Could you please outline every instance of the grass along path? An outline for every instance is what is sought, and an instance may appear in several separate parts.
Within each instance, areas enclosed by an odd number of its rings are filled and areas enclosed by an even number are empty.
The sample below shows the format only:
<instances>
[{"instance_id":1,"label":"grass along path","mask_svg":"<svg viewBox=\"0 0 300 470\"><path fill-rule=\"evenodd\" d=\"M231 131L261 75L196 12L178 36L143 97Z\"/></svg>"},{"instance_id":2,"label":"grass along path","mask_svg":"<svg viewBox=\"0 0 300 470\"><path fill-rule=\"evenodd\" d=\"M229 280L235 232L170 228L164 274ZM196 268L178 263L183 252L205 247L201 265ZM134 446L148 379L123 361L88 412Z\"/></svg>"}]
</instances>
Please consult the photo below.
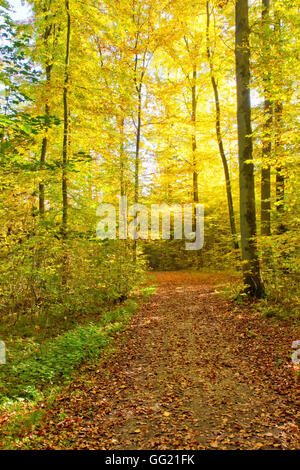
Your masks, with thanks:
<instances>
[{"instance_id":1,"label":"grass along path","mask_svg":"<svg viewBox=\"0 0 300 470\"><path fill-rule=\"evenodd\" d=\"M105 357L89 370L84 370L81 376L60 395L44 416L42 426L29 434L17 444L17 448L70 449L291 449L300 448L299 421L296 406L299 401L299 385L290 366L291 342L300 338L299 329L288 323L276 323L272 320L263 318L251 308L224 299L218 292L217 285L232 282L231 278L222 274L173 273L155 273L159 286L157 291L133 318L129 327L118 336L116 352Z\"/></svg>"}]
</instances>

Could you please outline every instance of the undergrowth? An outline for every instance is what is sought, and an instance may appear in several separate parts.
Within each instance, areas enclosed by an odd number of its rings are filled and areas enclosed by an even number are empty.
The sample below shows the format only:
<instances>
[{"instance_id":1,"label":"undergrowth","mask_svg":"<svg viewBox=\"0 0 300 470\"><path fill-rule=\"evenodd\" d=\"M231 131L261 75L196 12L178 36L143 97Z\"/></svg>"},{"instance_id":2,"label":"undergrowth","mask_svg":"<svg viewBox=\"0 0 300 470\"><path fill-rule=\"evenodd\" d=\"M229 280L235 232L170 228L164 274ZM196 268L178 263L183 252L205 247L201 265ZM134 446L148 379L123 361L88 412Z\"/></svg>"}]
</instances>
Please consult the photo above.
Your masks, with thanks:
<instances>
[{"instance_id":1,"label":"undergrowth","mask_svg":"<svg viewBox=\"0 0 300 470\"><path fill-rule=\"evenodd\" d=\"M139 290L139 296L127 300L125 304L103 313L98 322L90 322L85 325L80 325L54 338L49 339L38 347L30 340L25 349L19 347L8 353L7 364L0 367L0 408L1 412L0 425L0 448L13 448L23 434L36 427L41 423L44 407L50 407L61 388L71 381L81 365L86 364L93 364L113 342L113 337L116 332L125 327L127 323L137 309L139 299L145 301L155 290L154 286L145 286Z\"/></svg>"}]
</instances>

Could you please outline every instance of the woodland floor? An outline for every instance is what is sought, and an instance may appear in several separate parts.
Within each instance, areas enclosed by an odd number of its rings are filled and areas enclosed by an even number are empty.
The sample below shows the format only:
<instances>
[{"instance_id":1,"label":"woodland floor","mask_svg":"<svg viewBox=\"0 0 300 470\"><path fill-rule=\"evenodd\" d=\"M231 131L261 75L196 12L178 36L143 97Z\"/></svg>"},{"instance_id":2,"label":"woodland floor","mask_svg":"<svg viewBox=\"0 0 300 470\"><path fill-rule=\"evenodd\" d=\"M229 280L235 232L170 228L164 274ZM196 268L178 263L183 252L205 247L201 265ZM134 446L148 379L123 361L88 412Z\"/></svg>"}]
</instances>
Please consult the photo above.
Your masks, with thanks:
<instances>
[{"instance_id":1,"label":"woodland floor","mask_svg":"<svg viewBox=\"0 0 300 470\"><path fill-rule=\"evenodd\" d=\"M209 274L174 272L155 274L159 287L133 318L130 325L118 335L114 354L107 354L96 366L83 372L57 399L50 410L46 411L41 427L29 436L35 448L52 449L235 449L300 449L299 423L299 385L290 366L291 342L300 338L299 329L292 325L263 318L251 307L227 300L218 291L218 285L229 284L234 280L221 274Z\"/></svg>"}]
</instances>

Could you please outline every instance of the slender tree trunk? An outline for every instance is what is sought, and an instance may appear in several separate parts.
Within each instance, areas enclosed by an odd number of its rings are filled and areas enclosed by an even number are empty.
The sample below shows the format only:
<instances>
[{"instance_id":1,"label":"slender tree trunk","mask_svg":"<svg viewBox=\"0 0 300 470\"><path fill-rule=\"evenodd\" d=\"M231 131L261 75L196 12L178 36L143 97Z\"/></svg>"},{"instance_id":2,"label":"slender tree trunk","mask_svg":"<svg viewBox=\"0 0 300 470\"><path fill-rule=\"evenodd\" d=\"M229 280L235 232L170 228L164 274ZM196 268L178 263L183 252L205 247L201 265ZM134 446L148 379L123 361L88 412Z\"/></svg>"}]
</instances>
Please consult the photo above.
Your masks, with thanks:
<instances>
[{"instance_id":1,"label":"slender tree trunk","mask_svg":"<svg viewBox=\"0 0 300 470\"><path fill-rule=\"evenodd\" d=\"M44 217L45 213L45 185L43 181L42 180L39 184L39 212L41 217ZM48 142L48 138L46 134L43 138L42 143L41 153L40 160L42 168L42 170L46 160ZM46 69L46 82L48 86L50 83L52 66L47 66ZM45 113L46 119L47 121L50 115L50 108L49 104L45 104Z\"/></svg>"},{"instance_id":2,"label":"slender tree trunk","mask_svg":"<svg viewBox=\"0 0 300 470\"><path fill-rule=\"evenodd\" d=\"M270 162L272 146L271 141L272 113L272 104L270 100L270 92L269 88L270 80L269 72L264 72L264 120L263 129L262 158L261 181L261 236L269 236L271 233L271 169ZM262 18L263 34L267 33L269 26L269 22L270 0L262 0ZM269 49L268 44L270 38L266 37L264 47L264 51L267 56ZM264 69L268 69L267 63Z\"/></svg>"},{"instance_id":3,"label":"slender tree trunk","mask_svg":"<svg viewBox=\"0 0 300 470\"><path fill-rule=\"evenodd\" d=\"M264 290L260 274L260 266L257 252L256 237L256 220L255 203L254 170L251 160L253 159L251 117L250 90L249 86L250 78L249 24L248 15L248 0L237 0L235 9L236 29L236 45L235 49L236 63L237 97L237 114L239 158L240 194L240 217L243 273L245 292L248 296L260 298L264 293Z\"/></svg>"},{"instance_id":4,"label":"slender tree trunk","mask_svg":"<svg viewBox=\"0 0 300 470\"><path fill-rule=\"evenodd\" d=\"M136 144L135 157L135 177L134 198L134 202L138 204L139 198L139 174L140 154L140 150L141 128L141 87L139 87L138 98L138 102L137 123Z\"/></svg>"},{"instance_id":5,"label":"slender tree trunk","mask_svg":"<svg viewBox=\"0 0 300 470\"><path fill-rule=\"evenodd\" d=\"M279 216L282 217L284 213L285 182L285 179L283 169L281 165L277 163L276 168L276 208ZM283 108L283 104L278 99L275 103L275 133L274 148L277 162L279 161L278 156L280 155L281 143L281 125ZM277 32L278 40L280 40L281 28L281 22L278 11L275 11L275 32ZM283 233L287 230L283 222L280 222L277 228L277 233Z\"/></svg>"},{"instance_id":6,"label":"slender tree trunk","mask_svg":"<svg viewBox=\"0 0 300 470\"><path fill-rule=\"evenodd\" d=\"M193 201L194 205L199 203L198 174L197 167L197 138L196 134L197 126L197 69L196 64L193 65L192 80L192 110L191 119L193 128L192 137L192 157L193 179ZM197 252L197 266L202 268L203 264L203 257L202 250ZM193 230L196 231L197 224L196 215L196 207L194 206L193 213Z\"/></svg>"},{"instance_id":7,"label":"slender tree trunk","mask_svg":"<svg viewBox=\"0 0 300 470\"><path fill-rule=\"evenodd\" d=\"M126 192L125 171L125 155L124 132L124 116L122 115L121 117L117 116L117 120L119 132L119 154L120 176L120 197L126 196ZM121 245L123 248L123 253L126 257L127 247L127 239L123 239ZM125 215L126 214L122 214L123 226L126 227L127 221ZM120 260L120 269L122 269L122 263ZM127 229L126 232L127 234Z\"/></svg>"},{"instance_id":8,"label":"slender tree trunk","mask_svg":"<svg viewBox=\"0 0 300 470\"><path fill-rule=\"evenodd\" d=\"M191 117L193 129L192 138L192 154L193 176L193 202L198 204L199 200L198 181L197 162L196 153L197 149L196 134L196 124L197 102L197 95L196 97L197 90L196 86L197 76L197 70L196 65L193 65L192 84L192 113Z\"/></svg>"},{"instance_id":9,"label":"slender tree trunk","mask_svg":"<svg viewBox=\"0 0 300 470\"><path fill-rule=\"evenodd\" d=\"M45 214L45 186L42 180L39 184L39 213L42 218ZM43 136L41 151L40 161L42 169L46 161L47 150L48 142L47 131L44 137ZM47 58L46 65L46 88L47 92L50 85L51 79L51 74L53 65ZM45 28L44 37L44 44L47 52L48 46L48 40L52 29L52 25L50 25ZM48 122L50 114L50 107L47 101L45 108L46 125L48 125ZM51 1L49 4L49 10L51 7ZM47 14L46 19L49 18Z\"/></svg>"},{"instance_id":10,"label":"slender tree trunk","mask_svg":"<svg viewBox=\"0 0 300 470\"><path fill-rule=\"evenodd\" d=\"M285 182L285 179L282 166L277 164L276 171L276 206L279 216L282 216L284 212ZM274 144L276 157L276 159L280 152L281 142L281 122L283 107L282 103L277 102L275 105L275 140ZM285 224L281 221L278 226L277 231L279 233L284 233L286 230Z\"/></svg>"},{"instance_id":11,"label":"slender tree trunk","mask_svg":"<svg viewBox=\"0 0 300 470\"><path fill-rule=\"evenodd\" d=\"M140 147L141 131L141 127L142 93L142 86L141 82L138 86L138 99L137 122L136 142L135 159L135 170L134 193L134 202L135 204L139 202L139 176L140 154ZM134 240L133 255L133 259L135 263L137 259L137 240Z\"/></svg>"},{"instance_id":12,"label":"slender tree trunk","mask_svg":"<svg viewBox=\"0 0 300 470\"><path fill-rule=\"evenodd\" d=\"M217 140L224 171L229 217L232 239L233 246L235 250L239 250L239 246L236 227L232 193L230 176L229 171L227 160L225 153L222 136L221 129L221 115L219 95L218 86L215 78L213 65L210 48L210 40L209 33L210 21L209 2L208 0L206 5L207 9L207 28L206 32L207 46L207 56L210 68L210 76L213 90L214 94L216 114L216 124L215 122Z\"/></svg>"},{"instance_id":13,"label":"slender tree trunk","mask_svg":"<svg viewBox=\"0 0 300 470\"><path fill-rule=\"evenodd\" d=\"M119 118L117 117L118 124L120 137L119 151L119 155L120 161L119 160L120 168L120 194L121 196L125 196L125 192L124 161L124 117Z\"/></svg>"},{"instance_id":14,"label":"slender tree trunk","mask_svg":"<svg viewBox=\"0 0 300 470\"><path fill-rule=\"evenodd\" d=\"M62 213L62 235L64 239L67 238L68 212L68 190L67 171L69 143L69 106L68 97L69 75L70 46L71 21L69 7L69 0L65 0L65 5L67 16L67 31L66 44L65 67L65 76L63 92L64 125L63 140L63 149L62 172L62 198L63 202Z\"/></svg>"}]
</instances>

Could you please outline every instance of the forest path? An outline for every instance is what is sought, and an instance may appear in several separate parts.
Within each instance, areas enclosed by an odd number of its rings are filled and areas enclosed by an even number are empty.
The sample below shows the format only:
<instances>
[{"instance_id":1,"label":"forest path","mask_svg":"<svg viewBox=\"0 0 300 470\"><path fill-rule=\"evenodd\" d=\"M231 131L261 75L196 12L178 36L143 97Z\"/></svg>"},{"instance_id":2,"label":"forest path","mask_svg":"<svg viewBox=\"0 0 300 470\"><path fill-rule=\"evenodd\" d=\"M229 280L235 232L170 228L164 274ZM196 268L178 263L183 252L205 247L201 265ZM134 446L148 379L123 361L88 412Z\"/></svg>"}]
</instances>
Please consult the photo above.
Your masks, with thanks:
<instances>
[{"instance_id":1,"label":"forest path","mask_svg":"<svg viewBox=\"0 0 300 470\"><path fill-rule=\"evenodd\" d=\"M296 398L297 386L293 371L289 368L292 342L297 333L292 326L284 325L279 326L247 309L225 299L216 290L219 284L230 283L231 278L223 274L175 273L155 273L159 286L157 291L133 318L130 326L118 336L116 354L102 359L99 364L65 390L45 416L45 421L33 440L37 448L55 449L237 449L300 448L299 431L299 418L296 414Z\"/></svg>"}]
</instances>

